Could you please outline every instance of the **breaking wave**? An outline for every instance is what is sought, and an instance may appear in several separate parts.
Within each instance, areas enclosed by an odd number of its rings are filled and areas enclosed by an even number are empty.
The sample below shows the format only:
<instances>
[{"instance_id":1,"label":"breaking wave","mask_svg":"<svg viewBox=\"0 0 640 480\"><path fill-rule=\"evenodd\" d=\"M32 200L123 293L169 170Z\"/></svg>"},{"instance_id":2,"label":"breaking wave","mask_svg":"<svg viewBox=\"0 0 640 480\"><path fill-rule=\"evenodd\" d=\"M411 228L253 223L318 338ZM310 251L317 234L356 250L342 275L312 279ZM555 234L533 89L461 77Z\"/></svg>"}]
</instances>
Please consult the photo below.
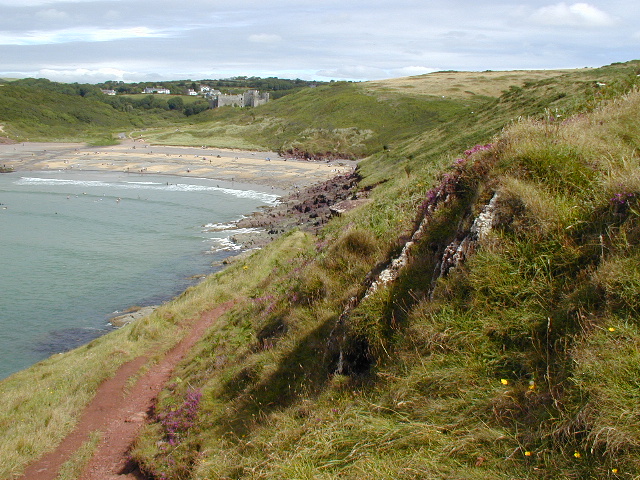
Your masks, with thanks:
<instances>
[{"instance_id":1,"label":"breaking wave","mask_svg":"<svg viewBox=\"0 0 640 480\"><path fill-rule=\"evenodd\" d=\"M258 200L268 205L274 205L278 203L279 195L265 193L252 190L243 190L206 185L202 185L186 183L168 183L135 181L113 182L107 182L96 180L80 180L51 178L29 177L22 177L14 182L19 185L67 186L88 187L115 188L133 190L161 190L175 192L219 192L239 198L245 198Z\"/></svg>"}]
</instances>

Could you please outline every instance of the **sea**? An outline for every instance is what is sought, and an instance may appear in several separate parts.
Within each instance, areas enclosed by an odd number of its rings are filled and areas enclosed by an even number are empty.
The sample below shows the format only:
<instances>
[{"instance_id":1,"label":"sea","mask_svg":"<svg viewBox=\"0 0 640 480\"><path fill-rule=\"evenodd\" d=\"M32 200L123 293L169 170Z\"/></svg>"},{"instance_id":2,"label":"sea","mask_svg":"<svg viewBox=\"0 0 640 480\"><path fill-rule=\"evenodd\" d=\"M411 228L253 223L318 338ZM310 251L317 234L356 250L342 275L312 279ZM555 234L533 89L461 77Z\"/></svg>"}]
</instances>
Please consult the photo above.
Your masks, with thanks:
<instances>
[{"instance_id":1,"label":"sea","mask_svg":"<svg viewBox=\"0 0 640 480\"><path fill-rule=\"evenodd\" d=\"M215 272L223 259L237 252L238 247L231 239L237 232L234 222L264 206L276 204L279 196L271 192L203 178L144 175L128 173L63 171L27 172L0 173L0 379L50 356L79 346L113 329L108 319L130 308L160 304L172 298L197 281L194 277Z\"/></svg>"}]
</instances>

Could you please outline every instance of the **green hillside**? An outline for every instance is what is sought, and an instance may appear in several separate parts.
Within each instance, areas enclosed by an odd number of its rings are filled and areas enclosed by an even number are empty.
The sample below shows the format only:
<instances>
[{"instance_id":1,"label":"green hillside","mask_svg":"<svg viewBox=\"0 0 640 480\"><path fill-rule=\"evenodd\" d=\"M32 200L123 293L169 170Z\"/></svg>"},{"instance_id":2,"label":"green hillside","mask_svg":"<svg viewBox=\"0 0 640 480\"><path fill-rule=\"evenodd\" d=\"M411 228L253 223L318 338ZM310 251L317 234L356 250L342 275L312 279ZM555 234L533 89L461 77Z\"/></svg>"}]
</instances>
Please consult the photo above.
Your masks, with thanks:
<instances>
[{"instance_id":1,"label":"green hillside","mask_svg":"<svg viewBox=\"0 0 640 480\"><path fill-rule=\"evenodd\" d=\"M359 183L352 195L364 201L317 231L295 229L181 295L148 317L67 354L59 355L1 382L0 478L12 478L64 437L99 383L124 362L151 349L160 356L182 335L181 323L205 310L233 299L234 305L201 339L161 394L154 415L130 453L145 474L154 479L476 479L637 478L640 474L640 325L637 320L640 309L640 61L576 71L457 74L453 72L364 84L333 84L297 93L251 110L222 109L198 115L170 129L159 127L148 134L151 141L216 145L233 143L313 154L365 157L358 166ZM95 445L95 439L74 460L80 466Z\"/></svg>"},{"instance_id":2,"label":"green hillside","mask_svg":"<svg viewBox=\"0 0 640 480\"><path fill-rule=\"evenodd\" d=\"M2 135L16 141L85 141L93 143L111 143L115 133L122 131L128 131L151 124L162 124L168 115L163 112L120 112L100 100L56 92L40 88L31 88L8 83L0 86L0 123L3 127Z\"/></svg>"},{"instance_id":3,"label":"green hillside","mask_svg":"<svg viewBox=\"0 0 640 480\"><path fill-rule=\"evenodd\" d=\"M605 95L612 95L635 81L634 68L626 63L597 69L539 72L485 72L479 73L447 72L381 82L357 83L338 82L292 94L255 109L238 109L226 108L211 110L192 118L178 130L170 128L143 133L152 142L170 144L225 146L243 148L269 149L285 152L293 150L301 154L353 158L362 158L395 146L401 142L421 136L433 139L426 142L432 147L446 142L439 152L463 147L494 135L508 122L521 115L543 115L546 110L567 114L592 102ZM418 154L426 151L425 141L414 143Z\"/></svg>"},{"instance_id":4,"label":"green hillside","mask_svg":"<svg viewBox=\"0 0 640 480\"><path fill-rule=\"evenodd\" d=\"M610 92L611 102L601 101L570 75L568 84L544 82L514 97L531 98L548 110L558 88L577 90L566 107L576 116L540 111L536 118L521 118L488 143L463 151L449 150L441 160L451 166L437 168L419 160L440 149L422 134L362 162L363 185L386 182L372 191L370 204L334 221L317 239L305 232L294 233L247 261L247 269L263 281L203 342L176 376L183 381L167 387L156 419L139 442L134 454L145 470L161 478L632 478L640 473L638 458L639 411L637 305L638 205L639 93ZM413 236L404 267L393 281L373 291L375 274L401 256L401 246ZM182 425L175 433L168 419L179 416ZM197 417L190 419L187 412L198 398ZM481 135L485 125L459 136ZM446 138L448 147L462 140Z\"/></svg>"}]
</instances>

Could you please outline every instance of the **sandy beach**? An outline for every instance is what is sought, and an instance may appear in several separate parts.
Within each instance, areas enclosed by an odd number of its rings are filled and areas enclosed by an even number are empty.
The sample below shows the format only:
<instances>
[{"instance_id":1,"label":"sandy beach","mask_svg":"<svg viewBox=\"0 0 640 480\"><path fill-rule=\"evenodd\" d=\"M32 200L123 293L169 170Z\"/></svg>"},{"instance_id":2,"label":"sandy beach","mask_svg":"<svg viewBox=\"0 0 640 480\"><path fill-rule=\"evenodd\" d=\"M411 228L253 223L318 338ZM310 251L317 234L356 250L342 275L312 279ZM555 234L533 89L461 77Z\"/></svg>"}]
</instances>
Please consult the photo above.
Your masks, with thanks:
<instances>
[{"instance_id":1,"label":"sandy beach","mask_svg":"<svg viewBox=\"0 0 640 480\"><path fill-rule=\"evenodd\" d=\"M228 182L269 187L283 194L289 193L324 181L335 176L352 172L357 162L347 160L322 162L286 159L273 152L260 152L207 148L151 145L143 141L125 140L119 145L103 147L92 147L78 143L20 143L0 145L0 165L12 168L17 171L75 170L82 171L113 171L143 174L147 173L210 178Z\"/></svg>"}]
</instances>

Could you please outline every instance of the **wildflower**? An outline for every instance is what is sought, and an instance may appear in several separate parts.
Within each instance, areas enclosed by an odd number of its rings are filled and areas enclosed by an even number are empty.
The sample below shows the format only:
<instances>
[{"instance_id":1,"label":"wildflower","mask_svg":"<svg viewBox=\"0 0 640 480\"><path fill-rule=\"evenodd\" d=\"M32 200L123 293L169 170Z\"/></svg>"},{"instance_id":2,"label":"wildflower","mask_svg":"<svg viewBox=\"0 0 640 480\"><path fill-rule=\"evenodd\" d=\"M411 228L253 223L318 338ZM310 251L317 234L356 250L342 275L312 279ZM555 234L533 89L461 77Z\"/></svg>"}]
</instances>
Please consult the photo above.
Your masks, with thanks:
<instances>
[{"instance_id":1,"label":"wildflower","mask_svg":"<svg viewBox=\"0 0 640 480\"><path fill-rule=\"evenodd\" d=\"M178 444L180 440L181 434L187 432L190 427L194 425L198 412L199 403L202 395L200 390L190 390L186 395L184 403L179 407L159 416L160 423L164 428L168 445L173 446Z\"/></svg>"},{"instance_id":2,"label":"wildflower","mask_svg":"<svg viewBox=\"0 0 640 480\"><path fill-rule=\"evenodd\" d=\"M479 151L483 151L491 149L494 145L490 143L489 144L483 145L477 145L472 148L467 150L464 152L466 156L469 156Z\"/></svg>"},{"instance_id":3,"label":"wildflower","mask_svg":"<svg viewBox=\"0 0 640 480\"><path fill-rule=\"evenodd\" d=\"M244 270L247 270L248 268L247 264L246 266L245 264L243 267Z\"/></svg>"},{"instance_id":4,"label":"wildflower","mask_svg":"<svg viewBox=\"0 0 640 480\"><path fill-rule=\"evenodd\" d=\"M618 469L616 468L612 468L611 471L612 473L616 474L618 473Z\"/></svg>"},{"instance_id":5,"label":"wildflower","mask_svg":"<svg viewBox=\"0 0 640 480\"><path fill-rule=\"evenodd\" d=\"M622 192L614 194L610 199L610 203L614 205L623 206L627 206L631 200L635 199L635 194L628 192Z\"/></svg>"},{"instance_id":6,"label":"wildflower","mask_svg":"<svg viewBox=\"0 0 640 480\"><path fill-rule=\"evenodd\" d=\"M510 384L508 383L510 382L506 379L502 379L500 380L501 384L506 385Z\"/></svg>"},{"instance_id":7,"label":"wildflower","mask_svg":"<svg viewBox=\"0 0 640 480\"><path fill-rule=\"evenodd\" d=\"M581 456L582 456L580 452L576 451L575 451L573 455L576 458L581 458Z\"/></svg>"},{"instance_id":8,"label":"wildflower","mask_svg":"<svg viewBox=\"0 0 640 480\"><path fill-rule=\"evenodd\" d=\"M536 388L535 381L531 380L529 383L529 387L528 385L529 390L534 390Z\"/></svg>"},{"instance_id":9,"label":"wildflower","mask_svg":"<svg viewBox=\"0 0 640 480\"><path fill-rule=\"evenodd\" d=\"M613 327L609 327L608 330L610 332L614 332L615 330L615 328Z\"/></svg>"},{"instance_id":10,"label":"wildflower","mask_svg":"<svg viewBox=\"0 0 640 480\"><path fill-rule=\"evenodd\" d=\"M525 450L524 455L528 457L532 456L532 452L530 451L526 451Z\"/></svg>"}]
</instances>

